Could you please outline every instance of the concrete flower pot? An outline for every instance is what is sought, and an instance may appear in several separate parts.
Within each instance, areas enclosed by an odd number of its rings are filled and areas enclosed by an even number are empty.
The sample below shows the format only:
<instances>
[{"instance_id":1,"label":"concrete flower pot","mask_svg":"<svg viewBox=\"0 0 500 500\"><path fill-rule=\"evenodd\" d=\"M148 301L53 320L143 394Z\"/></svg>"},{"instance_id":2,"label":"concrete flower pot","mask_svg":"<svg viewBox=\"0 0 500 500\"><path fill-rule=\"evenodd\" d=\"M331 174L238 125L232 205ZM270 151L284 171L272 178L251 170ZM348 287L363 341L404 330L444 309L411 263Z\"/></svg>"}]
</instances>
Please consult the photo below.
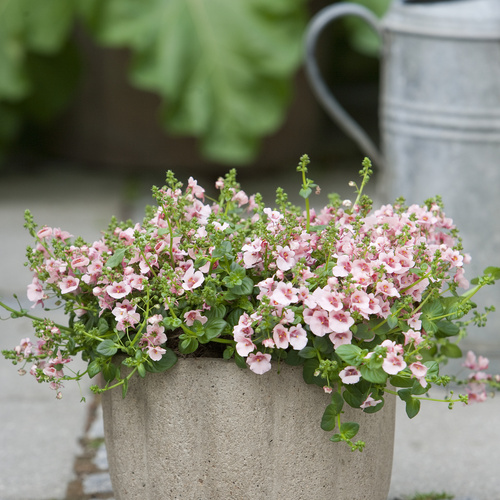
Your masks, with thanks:
<instances>
[{"instance_id":1,"label":"concrete flower pot","mask_svg":"<svg viewBox=\"0 0 500 500\"><path fill-rule=\"evenodd\" d=\"M331 399L319 389L303 382L301 368L284 365L260 376L239 368L232 362L221 359L198 358L180 360L173 369L161 374L148 374L145 379L132 378L126 398L122 399L120 390L103 393L104 424L110 471L116 500L159 500L172 499L201 500L239 498L243 499L332 500L341 499L358 500L387 500L393 453L395 401L388 396L383 411L369 415L347 408L344 420L356 420L361 426L359 437L367 442L364 452L351 452L345 444L329 442L329 435L320 428L321 415Z\"/></svg>"}]
</instances>

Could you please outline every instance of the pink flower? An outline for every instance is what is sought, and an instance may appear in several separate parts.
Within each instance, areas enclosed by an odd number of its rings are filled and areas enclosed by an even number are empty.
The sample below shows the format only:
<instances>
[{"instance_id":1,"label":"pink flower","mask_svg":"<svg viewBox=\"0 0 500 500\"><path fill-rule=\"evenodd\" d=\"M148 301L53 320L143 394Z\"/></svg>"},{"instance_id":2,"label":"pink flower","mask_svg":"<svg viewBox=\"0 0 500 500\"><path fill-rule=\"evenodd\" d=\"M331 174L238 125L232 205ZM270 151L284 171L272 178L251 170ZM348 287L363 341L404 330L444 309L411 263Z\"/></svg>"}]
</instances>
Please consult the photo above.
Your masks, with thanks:
<instances>
[{"instance_id":1,"label":"pink flower","mask_svg":"<svg viewBox=\"0 0 500 500\"><path fill-rule=\"evenodd\" d=\"M186 312L184 315L185 322L187 326L192 326L196 320L201 322L201 324L205 324L208 320L209 319L205 316L201 315L201 310L193 310Z\"/></svg>"},{"instance_id":2,"label":"pink flower","mask_svg":"<svg viewBox=\"0 0 500 500\"><path fill-rule=\"evenodd\" d=\"M277 256L276 263L277 267L282 271L286 271L291 269L295 265L295 261L294 257L296 252L291 251L288 246L282 247L277 245L278 258Z\"/></svg>"},{"instance_id":3,"label":"pink flower","mask_svg":"<svg viewBox=\"0 0 500 500\"><path fill-rule=\"evenodd\" d=\"M341 255L337 261L337 265L332 268L332 274L337 277L346 277L350 273L352 268L351 266L350 257L347 255Z\"/></svg>"},{"instance_id":4,"label":"pink flower","mask_svg":"<svg viewBox=\"0 0 500 500\"><path fill-rule=\"evenodd\" d=\"M386 280L384 280L376 284L376 291L382 295L386 297L390 296L393 297L400 297L400 295L393 283L390 282Z\"/></svg>"},{"instance_id":5,"label":"pink flower","mask_svg":"<svg viewBox=\"0 0 500 500\"><path fill-rule=\"evenodd\" d=\"M489 360L481 355L477 360L475 355L473 351L468 351L467 356L466 354L466 359L463 365L471 370L477 371L478 370L487 370L489 365Z\"/></svg>"},{"instance_id":6,"label":"pink flower","mask_svg":"<svg viewBox=\"0 0 500 500\"><path fill-rule=\"evenodd\" d=\"M265 354L258 352L255 354L251 353L248 357L246 361L249 366L250 370L257 374L263 374L270 370L271 370L271 354Z\"/></svg>"},{"instance_id":7,"label":"pink flower","mask_svg":"<svg viewBox=\"0 0 500 500\"><path fill-rule=\"evenodd\" d=\"M307 333L301 325L300 325L290 327L289 332L289 341L292 346L294 350L300 350L307 346L308 340Z\"/></svg>"},{"instance_id":8,"label":"pink flower","mask_svg":"<svg viewBox=\"0 0 500 500\"><path fill-rule=\"evenodd\" d=\"M360 380L361 376L360 372L358 371L356 367L352 366L348 366L341 371L340 371L339 375L341 379L344 384L354 384L358 382Z\"/></svg>"},{"instance_id":9,"label":"pink flower","mask_svg":"<svg viewBox=\"0 0 500 500\"><path fill-rule=\"evenodd\" d=\"M118 283L114 282L113 284L106 287L106 291L110 297L116 299L120 299L128 295L132 290L131 286L122 281Z\"/></svg>"},{"instance_id":10,"label":"pink flower","mask_svg":"<svg viewBox=\"0 0 500 500\"><path fill-rule=\"evenodd\" d=\"M382 367L385 372L391 375L394 375L405 369L407 365L402 356L399 355L394 352L389 352L383 362Z\"/></svg>"},{"instance_id":11,"label":"pink flower","mask_svg":"<svg viewBox=\"0 0 500 500\"><path fill-rule=\"evenodd\" d=\"M267 348L274 348L275 346L274 340L270 338L267 338L262 341L262 345Z\"/></svg>"},{"instance_id":12,"label":"pink flower","mask_svg":"<svg viewBox=\"0 0 500 500\"><path fill-rule=\"evenodd\" d=\"M205 189L200 186L199 186L197 182L194 178L189 176L187 189L191 190L192 195L202 200L204 200L204 195Z\"/></svg>"},{"instance_id":13,"label":"pink flower","mask_svg":"<svg viewBox=\"0 0 500 500\"><path fill-rule=\"evenodd\" d=\"M273 329L273 339L277 348L281 348L284 349L288 348L289 344L289 333L287 329L281 324L277 324Z\"/></svg>"},{"instance_id":14,"label":"pink flower","mask_svg":"<svg viewBox=\"0 0 500 500\"><path fill-rule=\"evenodd\" d=\"M403 332L405 337L405 340L404 345L406 345L410 343L410 342L414 342L414 345L417 346L423 341L423 339L420 332L416 332L412 329L410 329L406 332Z\"/></svg>"},{"instance_id":15,"label":"pink flower","mask_svg":"<svg viewBox=\"0 0 500 500\"><path fill-rule=\"evenodd\" d=\"M45 226L37 232L37 235L39 239L43 239L48 238L52 236L53 232L52 228Z\"/></svg>"},{"instance_id":16,"label":"pink flower","mask_svg":"<svg viewBox=\"0 0 500 500\"><path fill-rule=\"evenodd\" d=\"M487 395L486 388L485 384L473 382L466 386L466 391L468 395L468 404L483 402L487 400Z\"/></svg>"},{"instance_id":17,"label":"pink flower","mask_svg":"<svg viewBox=\"0 0 500 500\"><path fill-rule=\"evenodd\" d=\"M74 258L71 263L71 266L73 269L83 267L87 267L90 262L90 261L87 257L83 256L79 256L79 257Z\"/></svg>"},{"instance_id":18,"label":"pink flower","mask_svg":"<svg viewBox=\"0 0 500 500\"><path fill-rule=\"evenodd\" d=\"M319 309L312 311L312 314L308 313L309 309L304 310L304 320L314 334L320 337L332 332L330 325L330 320L327 312Z\"/></svg>"},{"instance_id":19,"label":"pink flower","mask_svg":"<svg viewBox=\"0 0 500 500\"><path fill-rule=\"evenodd\" d=\"M245 192L240 190L240 191L235 194L231 200L237 202L239 207L240 207L248 203L249 200L248 197Z\"/></svg>"},{"instance_id":20,"label":"pink flower","mask_svg":"<svg viewBox=\"0 0 500 500\"><path fill-rule=\"evenodd\" d=\"M313 292L312 297L321 308L328 312L335 311L340 311L343 307L342 299L342 295L337 292L332 292L328 286L324 288L318 288Z\"/></svg>"},{"instance_id":21,"label":"pink flower","mask_svg":"<svg viewBox=\"0 0 500 500\"><path fill-rule=\"evenodd\" d=\"M148 354L150 358L154 361L159 361L166 352L166 350L158 346L154 346L150 345L149 347L148 345Z\"/></svg>"},{"instance_id":22,"label":"pink flower","mask_svg":"<svg viewBox=\"0 0 500 500\"><path fill-rule=\"evenodd\" d=\"M288 306L289 304L298 302L297 290L293 287L291 283L279 282L274 290L271 295L271 299L273 299L277 303L282 306Z\"/></svg>"},{"instance_id":23,"label":"pink flower","mask_svg":"<svg viewBox=\"0 0 500 500\"><path fill-rule=\"evenodd\" d=\"M351 343L352 339L352 333L349 329L345 332L337 333L330 333L329 337L335 348L339 347L340 345L349 344Z\"/></svg>"},{"instance_id":24,"label":"pink flower","mask_svg":"<svg viewBox=\"0 0 500 500\"><path fill-rule=\"evenodd\" d=\"M360 406L360 408L364 409L370 407L375 406L382 402L382 400L373 400L375 399L371 397L371 392L370 394L366 399Z\"/></svg>"},{"instance_id":25,"label":"pink flower","mask_svg":"<svg viewBox=\"0 0 500 500\"><path fill-rule=\"evenodd\" d=\"M428 370L427 366L426 366L419 362L415 362L409 365L409 367L412 373L412 377L414 376L419 382L424 389L427 385L425 378L426 375Z\"/></svg>"},{"instance_id":26,"label":"pink flower","mask_svg":"<svg viewBox=\"0 0 500 500\"><path fill-rule=\"evenodd\" d=\"M182 287L187 291L192 290L201 286L204 280L204 274L200 271L195 271L193 264L185 273L182 279L183 281Z\"/></svg>"},{"instance_id":27,"label":"pink flower","mask_svg":"<svg viewBox=\"0 0 500 500\"><path fill-rule=\"evenodd\" d=\"M59 283L59 289L60 287L62 293L65 294L65 293L69 293L77 289L79 285L79 279L75 277L69 276L65 276Z\"/></svg>"},{"instance_id":28,"label":"pink flower","mask_svg":"<svg viewBox=\"0 0 500 500\"><path fill-rule=\"evenodd\" d=\"M31 284L27 285L27 296L30 301L37 303L39 303L48 298L43 289L42 283L38 279L37 277L34 277Z\"/></svg>"},{"instance_id":29,"label":"pink flower","mask_svg":"<svg viewBox=\"0 0 500 500\"><path fill-rule=\"evenodd\" d=\"M354 320L347 311L335 311L330 313L329 318L329 325L332 331L336 333L342 333L347 332L354 323Z\"/></svg>"},{"instance_id":30,"label":"pink flower","mask_svg":"<svg viewBox=\"0 0 500 500\"><path fill-rule=\"evenodd\" d=\"M250 353L256 349L256 345L248 338L246 337L241 337L236 343L236 350L238 354L242 357L247 357Z\"/></svg>"}]
</instances>

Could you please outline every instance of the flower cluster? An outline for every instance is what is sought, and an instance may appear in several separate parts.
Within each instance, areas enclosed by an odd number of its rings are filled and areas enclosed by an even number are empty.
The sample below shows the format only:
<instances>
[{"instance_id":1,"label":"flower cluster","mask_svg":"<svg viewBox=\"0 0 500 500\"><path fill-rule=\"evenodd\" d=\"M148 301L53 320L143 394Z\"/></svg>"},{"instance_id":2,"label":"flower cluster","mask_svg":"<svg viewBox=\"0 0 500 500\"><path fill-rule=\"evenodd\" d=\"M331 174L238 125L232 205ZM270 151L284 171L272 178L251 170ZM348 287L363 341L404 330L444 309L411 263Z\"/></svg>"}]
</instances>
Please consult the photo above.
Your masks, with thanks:
<instances>
[{"instance_id":1,"label":"flower cluster","mask_svg":"<svg viewBox=\"0 0 500 500\"><path fill-rule=\"evenodd\" d=\"M305 212L291 204L282 190L278 190L275 209L264 206L261 195L247 196L236 182L234 170L216 182L219 200L208 202L204 189L191 177L184 189L169 171L165 187L152 189L156 205L147 209L143 224L113 220L101 239L90 244L59 229L46 227L38 229L27 211L26 226L36 240L36 247L28 249L28 260L35 277L28 287L28 300L45 307L55 299L63 303L69 318L68 326L35 318L27 310L15 311L2 304L15 315L34 318L36 345L26 338L12 351L3 352L16 363L32 363L31 373L58 391L64 380L103 373L106 389L121 385L125 394L128 380L134 373L159 372L171 368L179 357L203 353L235 360L238 365L262 376L281 361L303 366L305 382L318 385L333 397L321 425L326 430L338 429L332 441L345 441L354 449L364 447L362 442L352 443L358 424L340 422L343 402L369 413L382 409L385 394L396 393L405 401L409 417L418 413L420 402L432 384L446 385L451 378L439 375L439 364L462 355L457 341L464 336L466 324L484 318L477 314L469 322L462 319L474 307L471 298L479 289L499 278L499 268L488 268L473 288L459 295L457 289L470 287L463 273L470 256L463 253L453 221L444 215L439 197L421 206L404 206L403 200L371 212L371 201L361 193L371 172L368 159L363 163L362 180L355 203L332 202L318 213L309 207L309 196L316 186L306 177L308 158L303 156L298 168L304 178L301 193L307 203ZM482 373L488 362L469 353L465 365L476 372L470 379L469 400L483 401L487 386L500 382ZM66 374L65 369L78 352L89 365L85 373ZM132 368L126 377L121 376L117 352L124 356L122 363ZM467 395L446 402L467 401Z\"/></svg>"}]
</instances>

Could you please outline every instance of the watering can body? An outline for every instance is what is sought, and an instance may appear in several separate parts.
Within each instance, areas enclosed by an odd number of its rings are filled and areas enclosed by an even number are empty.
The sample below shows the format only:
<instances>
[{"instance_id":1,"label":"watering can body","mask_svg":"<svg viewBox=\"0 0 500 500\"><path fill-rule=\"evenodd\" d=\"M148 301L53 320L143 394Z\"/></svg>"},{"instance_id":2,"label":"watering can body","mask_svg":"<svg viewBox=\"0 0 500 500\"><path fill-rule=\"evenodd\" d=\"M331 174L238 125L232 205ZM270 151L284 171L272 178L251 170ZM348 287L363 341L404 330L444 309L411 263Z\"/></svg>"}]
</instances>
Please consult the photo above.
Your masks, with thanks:
<instances>
[{"instance_id":1,"label":"watering can body","mask_svg":"<svg viewBox=\"0 0 500 500\"><path fill-rule=\"evenodd\" d=\"M476 257L471 271L477 275L488 265L500 265L500 89L500 0L436 0L432 2L394 0L383 19L379 19L359 4L340 3L329 6L312 19L306 34L306 71L313 89L327 111L346 133L351 136L378 168L377 191L381 202L390 202L403 195L409 203L419 203L438 194L442 195L446 211L461 230L465 251ZM323 82L314 55L315 46L320 32L333 21L347 15L361 17L379 33L382 39L379 111L381 146L377 147L343 109ZM497 289L491 303L500 304L500 296Z\"/></svg>"}]
</instances>

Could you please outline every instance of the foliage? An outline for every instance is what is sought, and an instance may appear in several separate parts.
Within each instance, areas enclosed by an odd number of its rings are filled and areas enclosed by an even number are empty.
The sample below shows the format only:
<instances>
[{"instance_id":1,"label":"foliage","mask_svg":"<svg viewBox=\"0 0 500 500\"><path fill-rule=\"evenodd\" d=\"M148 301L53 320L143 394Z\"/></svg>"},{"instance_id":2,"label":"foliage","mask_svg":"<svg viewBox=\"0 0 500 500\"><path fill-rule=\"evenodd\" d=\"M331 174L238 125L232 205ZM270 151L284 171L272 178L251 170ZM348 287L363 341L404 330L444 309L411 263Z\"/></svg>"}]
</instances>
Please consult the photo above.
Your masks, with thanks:
<instances>
[{"instance_id":1,"label":"foliage","mask_svg":"<svg viewBox=\"0 0 500 500\"><path fill-rule=\"evenodd\" d=\"M98 0L0 0L0 111L2 118L0 129L0 155L19 132L24 121L46 123L66 106L75 88L79 74L79 57L71 41L73 27L77 23L90 31L100 46L124 48L130 50L132 61L128 76L135 87L158 93L162 100L161 121L166 130L174 134L192 135L200 138L202 152L207 159L236 164L245 164L255 157L261 138L277 130L282 123L292 94L292 78L300 65L302 57L302 39L307 20L307 0L244 0L236 2L232 0L109 0L105 2ZM348 25L354 45L360 50L374 54L376 42L373 34L361 23L349 18ZM370 6L382 13L387 0L379 0Z\"/></svg>"},{"instance_id":2,"label":"foliage","mask_svg":"<svg viewBox=\"0 0 500 500\"><path fill-rule=\"evenodd\" d=\"M23 339L16 348L2 353L16 364L31 364L30 371L40 382L48 382L58 395L64 381L103 374L105 387L92 387L95 392L121 387L125 396L131 376L170 370L182 356L204 354L222 357L261 376L281 361L303 367L304 380L332 395L321 422L322 429L334 432L331 441L344 441L353 449L363 450L365 442L354 440L360 425L341 421L345 404L370 414L381 409L388 394L397 395L405 403L408 416L414 418L432 385L447 385L452 378L441 374L439 365L462 354L458 344L469 323L484 324L484 315L467 316L474 308L473 295L500 277L500 268L488 268L468 291L458 294L459 287L467 287L463 268L468 259L462 252L456 228L443 212L439 199L428 200L424 206L386 205L372 212L372 202L362 191L372 171L368 158L363 163L361 186L352 183L357 195L355 202L334 202L315 214L307 200L317 186L307 177L308 157L303 156L297 169L302 177L301 195L306 201L305 212L290 203L282 188L277 190L275 209L264 206L261 195L248 196L238 185L234 169L217 181L218 199L205 204L205 190L191 177L185 190L170 171L162 188L153 187L156 205L148 208L142 224L113 220L101 239L90 244L60 229L36 226L30 212L26 211L26 226L36 243L26 254L34 276L27 295L34 304L46 307L53 300L68 316L67 326L0 303L14 317L32 317L37 340ZM473 371L466 383L467 395L449 396L442 400L449 404L485 400L487 385L500 387L500 379L486 374L487 359L468 353L464 364ZM71 359L78 354L89 364L85 372L68 374ZM122 377L120 362L132 369Z\"/></svg>"}]
</instances>

